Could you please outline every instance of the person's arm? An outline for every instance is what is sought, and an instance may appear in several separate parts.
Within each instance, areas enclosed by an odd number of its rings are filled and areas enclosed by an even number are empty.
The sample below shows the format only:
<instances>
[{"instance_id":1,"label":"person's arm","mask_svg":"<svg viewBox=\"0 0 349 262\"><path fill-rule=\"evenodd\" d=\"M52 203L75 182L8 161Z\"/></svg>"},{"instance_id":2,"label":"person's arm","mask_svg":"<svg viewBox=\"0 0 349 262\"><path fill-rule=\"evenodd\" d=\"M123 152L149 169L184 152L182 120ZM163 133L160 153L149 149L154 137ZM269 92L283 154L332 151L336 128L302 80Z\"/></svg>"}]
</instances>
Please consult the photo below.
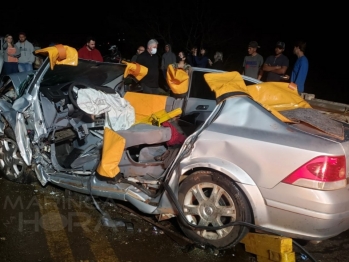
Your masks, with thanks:
<instances>
[{"instance_id":1,"label":"person's arm","mask_svg":"<svg viewBox=\"0 0 349 262\"><path fill-rule=\"evenodd\" d=\"M15 54L12 56L19 58L21 56L21 52L19 48L16 46L14 46L16 51L15 50Z\"/></svg>"},{"instance_id":2,"label":"person's arm","mask_svg":"<svg viewBox=\"0 0 349 262\"><path fill-rule=\"evenodd\" d=\"M6 50L8 48L8 44L6 40L6 38L3 44L3 49Z\"/></svg>"},{"instance_id":3,"label":"person's arm","mask_svg":"<svg viewBox=\"0 0 349 262\"><path fill-rule=\"evenodd\" d=\"M257 78L258 80L262 80L261 79L263 75L263 71L262 66L259 70Z\"/></svg>"},{"instance_id":4,"label":"person's arm","mask_svg":"<svg viewBox=\"0 0 349 262\"><path fill-rule=\"evenodd\" d=\"M272 72L273 72L277 74L285 74L288 67L286 66L271 66L265 63L262 68L263 71Z\"/></svg>"},{"instance_id":5,"label":"person's arm","mask_svg":"<svg viewBox=\"0 0 349 262\"><path fill-rule=\"evenodd\" d=\"M262 80L261 79L263 75L263 66L264 60L262 56L260 56L259 67L259 69L257 77L258 80Z\"/></svg>"},{"instance_id":6,"label":"person's arm","mask_svg":"<svg viewBox=\"0 0 349 262\"><path fill-rule=\"evenodd\" d=\"M293 70L291 76L290 82L297 83L298 80L304 78L304 82L308 71L308 65L307 61L303 60L302 62L297 65L297 62Z\"/></svg>"},{"instance_id":7,"label":"person's arm","mask_svg":"<svg viewBox=\"0 0 349 262\"><path fill-rule=\"evenodd\" d=\"M171 64L176 62L176 56L173 52L172 54L172 60Z\"/></svg>"},{"instance_id":8,"label":"person's arm","mask_svg":"<svg viewBox=\"0 0 349 262\"><path fill-rule=\"evenodd\" d=\"M35 50L33 45L31 43L29 47L30 51L30 57L31 55L30 60L31 61L29 62L34 63L35 59L34 52Z\"/></svg>"},{"instance_id":9,"label":"person's arm","mask_svg":"<svg viewBox=\"0 0 349 262\"><path fill-rule=\"evenodd\" d=\"M102 56L99 50L95 50L97 51L96 54L96 61L103 62L104 61Z\"/></svg>"},{"instance_id":10,"label":"person's arm","mask_svg":"<svg viewBox=\"0 0 349 262\"><path fill-rule=\"evenodd\" d=\"M78 57L80 58L84 58L83 48L80 48L78 51Z\"/></svg>"},{"instance_id":11,"label":"person's arm","mask_svg":"<svg viewBox=\"0 0 349 262\"><path fill-rule=\"evenodd\" d=\"M246 74L245 73L245 68L246 60L246 56L243 61L242 70L242 75Z\"/></svg>"}]
</instances>

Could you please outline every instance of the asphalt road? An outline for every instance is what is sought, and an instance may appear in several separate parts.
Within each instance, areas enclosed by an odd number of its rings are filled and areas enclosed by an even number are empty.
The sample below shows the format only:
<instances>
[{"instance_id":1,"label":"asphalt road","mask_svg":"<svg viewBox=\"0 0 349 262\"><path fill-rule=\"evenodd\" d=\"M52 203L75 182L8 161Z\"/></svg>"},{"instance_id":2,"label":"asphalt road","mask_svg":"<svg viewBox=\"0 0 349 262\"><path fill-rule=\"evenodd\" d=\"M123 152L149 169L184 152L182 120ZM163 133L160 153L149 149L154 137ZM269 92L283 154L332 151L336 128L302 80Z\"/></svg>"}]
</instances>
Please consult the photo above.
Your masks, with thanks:
<instances>
[{"instance_id":1,"label":"asphalt road","mask_svg":"<svg viewBox=\"0 0 349 262\"><path fill-rule=\"evenodd\" d=\"M90 197L78 194L73 194L52 186L42 187L38 184L24 185L17 184L0 177L0 261L58 261L101 262L108 261L129 262L158 261L225 262L229 261L250 262L257 261L254 255L245 252L243 244L238 244L235 248L219 252L215 250L193 247L177 228L175 220L164 221L154 227L156 221L153 217L140 214L130 206L122 206L121 202L105 199L96 199L101 209L110 214L111 218L120 218L133 223L133 230L128 229L124 226L112 227L107 227L101 224L101 215L95 207ZM349 261L349 232L347 231L332 239L324 241L316 245L309 243L303 247L319 262ZM301 256L301 250L294 248L297 253L297 261L312 261Z\"/></svg>"}]
</instances>

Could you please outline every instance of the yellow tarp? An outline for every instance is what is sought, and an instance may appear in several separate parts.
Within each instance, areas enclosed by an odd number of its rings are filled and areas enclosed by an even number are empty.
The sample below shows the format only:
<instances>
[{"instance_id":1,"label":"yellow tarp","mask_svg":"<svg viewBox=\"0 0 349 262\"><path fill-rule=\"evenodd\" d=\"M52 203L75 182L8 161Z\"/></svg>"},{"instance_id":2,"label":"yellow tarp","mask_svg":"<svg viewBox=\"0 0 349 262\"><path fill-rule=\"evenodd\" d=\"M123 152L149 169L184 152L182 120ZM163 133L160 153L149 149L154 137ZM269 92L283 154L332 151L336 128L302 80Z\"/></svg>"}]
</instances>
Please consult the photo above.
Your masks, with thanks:
<instances>
[{"instance_id":1,"label":"yellow tarp","mask_svg":"<svg viewBox=\"0 0 349 262\"><path fill-rule=\"evenodd\" d=\"M129 75L130 75L134 76L139 82L148 72L148 68L144 66L134 62L129 62L123 61L121 62L127 65L125 70L124 73L124 78L125 78Z\"/></svg>"},{"instance_id":2,"label":"yellow tarp","mask_svg":"<svg viewBox=\"0 0 349 262\"><path fill-rule=\"evenodd\" d=\"M134 123L137 124L142 123L147 124L151 124L156 126L160 126L163 123L173 118L182 114L182 110L181 108L177 108L172 111L168 112L165 110L161 110L143 118L141 118L137 121Z\"/></svg>"},{"instance_id":3,"label":"yellow tarp","mask_svg":"<svg viewBox=\"0 0 349 262\"><path fill-rule=\"evenodd\" d=\"M125 96L124 97L133 107L135 111L135 119L136 117L135 124L145 121L144 120L145 118L149 118L153 114L166 109L166 104L167 96L151 94L131 92L126 92Z\"/></svg>"},{"instance_id":4,"label":"yellow tarp","mask_svg":"<svg viewBox=\"0 0 349 262\"><path fill-rule=\"evenodd\" d=\"M97 169L99 175L107 177L112 178L116 176L120 172L119 165L125 146L126 142L124 138L112 130L106 127L104 130L104 136L102 152L102 158Z\"/></svg>"},{"instance_id":5,"label":"yellow tarp","mask_svg":"<svg viewBox=\"0 0 349 262\"><path fill-rule=\"evenodd\" d=\"M238 72L232 71L234 72L218 73L208 73L203 76L210 87L215 93L217 99L229 93L238 92L244 93L250 96L283 122L295 122L281 115L278 111L295 109L298 108L312 108L298 93L296 86L293 84L282 82L265 82L258 84L246 86L242 77Z\"/></svg>"},{"instance_id":6,"label":"yellow tarp","mask_svg":"<svg viewBox=\"0 0 349 262\"><path fill-rule=\"evenodd\" d=\"M76 49L68 46L62 45L57 45L55 46L49 47L41 49L35 51L35 55L36 54L48 55L50 60L50 65L51 69L53 69L55 65L66 65L77 66L78 62L78 53Z\"/></svg>"},{"instance_id":7,"label":"yellow tarp","mask_svg":"<svg viewBox=\"0 0 349 262\"><path fill-rule=\"evenodd\" d=\"M167 70L166 81L170 88L173 93L178 95L187 93L188 92L189 80L189 75L182 69L176 69L171 65L169 65Z\"/></svg>"}]
</instances>

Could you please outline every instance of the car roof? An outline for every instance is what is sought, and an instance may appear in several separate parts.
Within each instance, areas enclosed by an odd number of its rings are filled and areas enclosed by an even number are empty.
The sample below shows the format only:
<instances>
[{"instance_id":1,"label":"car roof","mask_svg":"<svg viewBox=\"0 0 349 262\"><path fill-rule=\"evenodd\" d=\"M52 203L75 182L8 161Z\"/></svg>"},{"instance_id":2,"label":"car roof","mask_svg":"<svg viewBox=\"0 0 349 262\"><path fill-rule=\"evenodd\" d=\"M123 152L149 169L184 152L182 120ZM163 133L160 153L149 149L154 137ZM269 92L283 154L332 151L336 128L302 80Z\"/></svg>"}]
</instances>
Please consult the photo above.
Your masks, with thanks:
<instances>
[{"instance_id":1,"label":"car roof","mask_svg":"<svg viewBox=\"0 0 349 262\"><path fill-rule=\"evenodd\" d=\"M209 73L215 72L220 73L229 72L227 71L219 70L208 68L192 67L192 71L206 72ZM258 84L263 82L259 80L254 78L243 75L241 75L244 80L252 83L253 84Z\"/></svg>"}]
</instances>

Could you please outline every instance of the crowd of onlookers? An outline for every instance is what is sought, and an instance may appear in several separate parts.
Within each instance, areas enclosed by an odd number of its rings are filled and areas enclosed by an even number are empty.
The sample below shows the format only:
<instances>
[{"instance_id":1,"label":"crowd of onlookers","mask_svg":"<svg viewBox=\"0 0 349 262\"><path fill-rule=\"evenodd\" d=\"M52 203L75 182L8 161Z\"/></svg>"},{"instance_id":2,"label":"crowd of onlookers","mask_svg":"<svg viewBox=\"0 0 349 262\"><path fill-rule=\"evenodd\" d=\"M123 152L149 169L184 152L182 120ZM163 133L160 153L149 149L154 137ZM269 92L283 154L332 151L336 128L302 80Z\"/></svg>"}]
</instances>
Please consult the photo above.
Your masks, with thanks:
<instances>
[{"instance_id":1,"label":"crowd of onlookers","mask_svg":"<svg viewBox=\"0 0 349 262\"><path fill-rule=\"evenodd\" d=\"M146 48L140 44L135 54L131 59L132 62L136 62L148 68L148 74L142 79L141 84L143 91L147 93L156 93L159 86L159 71L161 72L164 79L166 79L167 66L171 65L177 69L179 68L185 70L188 74L191 67L195 67L210 68L218 70L224 70L223 53L219 51L215 52L213 61L207 57L207 51L203 46L199 49L195 46L191 48L190 52L182 50L175 54L172 50L170 44L165 44L163 53L160 60L157 54L158 48L158 42L155 38L148 41ZM256 41L250 41L247 47L248 55L245 56L242 63L243 69L241 73L245 75L260 80L263 76L264 81L273 82L291 82L296 84L298 93L304 92L304 85L308 71L308 61L305 55L306 42L301 41L296 42L293 47L293 53L298 57L292 71L291 76L287 75L286 72L289 66L289 59L283 53L285 49L285 42L278 41L275 46L275 53L264 59L257 51L260 47ZM101 54L95 47L96 43L94 38L91 37L87 39L86 45L79 50L79 57L99 61L103 61Z\"/></svg>"},{"instance_id":2,"label":"crowd of onlookers","mask_svg":"<svg viewBox=\"0 0 349 262\"><path fill-rule=\"evenodd\" d=\"M188 73L191 67L196 67L209 68L217 70L224 70L223 53L220 51L214 52L213 61L208 57L206 48L193 46L189 52L181 50L176 54L173 52L170 44L165 44L163 53L160 58L157 53L159 42L155 39L150 39L146 46L139 45L136 52L129 61L138 63L148 68L148 74L141 80L141 86L144 92L149 93L156 93L159 86L159 81L161 74L166 83L166 73L169 65L171 65L176 69L182 69ZM264 59L257 51L260 47L256 41L251 41L247 47L247 54L242 62L242 74L260 80L275 82L292 82L296 84L299 93L304 92L304 85L308 71L308 61L305 55L306 42L300 41L296 42L293 47L293 53L298 57L292 71L291 76L285 74L289 66L289 59L283 53L285 49L285 43L280 41L275 44L275 53ZM8 33L5 37L3 46L4 52L4 57L3 74L9 74L17 72L30 71L39 67L42 62L39 57L34 55L34 51L41 48L36 43L32 43L28 41L24 32L20 32L18 36L19 41L15 42L13 36ZM122 57L116 45L109 47L110 54L103 57L101 53L96 47L96 39L91 36L86 39L85 45L78 49L78 56L85 59L97 61L121 62Z\"/></svg>"},{"instance_id":3,"label":"crowd of onlookers","mask_svg":"<svg viewBox=\"0 0 349 262\"><path fill-rule=\"evenodd\" d=\"M40 58L34 55L34 51L41 48L35 43L28 42L25 32L20 32L18 36L18 41L16 42L14 41L14 37L10 34L5 35L3 46L4 53L3 58L4 62L3 67L3 74L9 74L19 72L31 71L39 67L41 63Z\"/></svg>"}]
</instances>

